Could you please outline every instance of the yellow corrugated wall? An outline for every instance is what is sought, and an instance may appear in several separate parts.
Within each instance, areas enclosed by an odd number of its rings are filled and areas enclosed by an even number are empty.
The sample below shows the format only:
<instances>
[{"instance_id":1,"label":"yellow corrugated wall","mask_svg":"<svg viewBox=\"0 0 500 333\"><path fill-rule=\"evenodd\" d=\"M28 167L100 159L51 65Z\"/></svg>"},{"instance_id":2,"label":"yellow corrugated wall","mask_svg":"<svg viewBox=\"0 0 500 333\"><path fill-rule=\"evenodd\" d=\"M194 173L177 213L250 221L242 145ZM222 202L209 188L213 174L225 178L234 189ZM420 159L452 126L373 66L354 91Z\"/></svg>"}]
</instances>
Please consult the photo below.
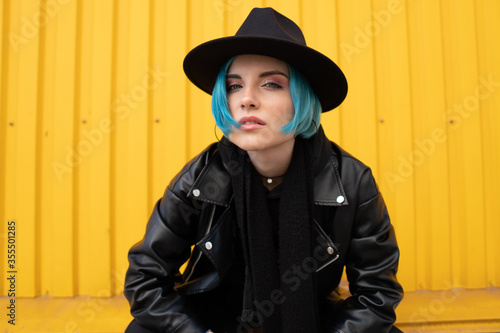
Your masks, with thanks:
<instances>
[{"instance_id":1,"label":"yellow corrugated wall","mask_svg":"<svg viewBox=\"0 0 500 333\"><path fill-rule=\"evenodd\" d=\"M15 221L17 296L67 296L80 295L104 296L121 294L129 247L141 238L149 213L169 181L184 163L215 139L209 96L194 88L183 75L182 60L188 50L206 40L234 33L253 6L272 6L300 24L309 44L337 61L349 80L349 96L340 108L323 116L322 122L329 137L371 166L389 207L401 249L400 279L407 291L418 289L481 288L500 284L500 0L289 0L263 1L223 0L4 0L0 2L0 166L1 274L13 269L7 265L8 221ZM1 278L1 295L8 293L7 279Z\"/></svg>"}]
</instances>

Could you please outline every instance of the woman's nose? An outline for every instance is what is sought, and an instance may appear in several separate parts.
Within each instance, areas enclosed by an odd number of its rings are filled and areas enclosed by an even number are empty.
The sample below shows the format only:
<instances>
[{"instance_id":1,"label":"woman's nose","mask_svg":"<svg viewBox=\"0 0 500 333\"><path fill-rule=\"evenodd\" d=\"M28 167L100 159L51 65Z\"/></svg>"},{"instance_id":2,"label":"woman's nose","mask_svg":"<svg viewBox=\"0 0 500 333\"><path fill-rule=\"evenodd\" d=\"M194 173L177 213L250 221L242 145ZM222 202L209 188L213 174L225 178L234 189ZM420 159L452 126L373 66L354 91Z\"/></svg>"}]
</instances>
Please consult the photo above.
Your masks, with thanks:
<instances>
[{"instance_id":1,"label":"woman's nose","mask_svg":"<svg viewBox=\"0 0 500 333\"><path fill-rule=\"evenodd\" d=\"M250 88L246 88L243 93L241 103L241 107L245 109L254 109L259 107L258 99L254 90Z\"/></svg>"}]
</instances>

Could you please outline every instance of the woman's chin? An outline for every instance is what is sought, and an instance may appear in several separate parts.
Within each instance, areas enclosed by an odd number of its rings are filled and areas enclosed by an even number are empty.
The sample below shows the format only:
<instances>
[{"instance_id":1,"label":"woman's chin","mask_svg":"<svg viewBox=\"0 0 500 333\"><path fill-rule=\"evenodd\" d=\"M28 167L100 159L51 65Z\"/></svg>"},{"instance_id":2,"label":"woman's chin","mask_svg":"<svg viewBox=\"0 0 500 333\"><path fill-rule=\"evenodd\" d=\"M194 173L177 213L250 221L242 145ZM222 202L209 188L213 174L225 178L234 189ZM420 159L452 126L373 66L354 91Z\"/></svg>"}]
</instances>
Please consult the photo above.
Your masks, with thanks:
<instances>
[{"instance_id":1,"label":"woman's chin","mask_svg":"<svg viewBox=\"0 0 500 333\"><path fill-rule=\"evenodd\" d=\"M247 151L263 151L275 148L281 147L290 143L293 145L294 138L293 134L284 134L279 132L267 131L263 130L255 131L244 131L238 130L229 134L229 140L241 149Z\"/></svg>"}]
</instances>

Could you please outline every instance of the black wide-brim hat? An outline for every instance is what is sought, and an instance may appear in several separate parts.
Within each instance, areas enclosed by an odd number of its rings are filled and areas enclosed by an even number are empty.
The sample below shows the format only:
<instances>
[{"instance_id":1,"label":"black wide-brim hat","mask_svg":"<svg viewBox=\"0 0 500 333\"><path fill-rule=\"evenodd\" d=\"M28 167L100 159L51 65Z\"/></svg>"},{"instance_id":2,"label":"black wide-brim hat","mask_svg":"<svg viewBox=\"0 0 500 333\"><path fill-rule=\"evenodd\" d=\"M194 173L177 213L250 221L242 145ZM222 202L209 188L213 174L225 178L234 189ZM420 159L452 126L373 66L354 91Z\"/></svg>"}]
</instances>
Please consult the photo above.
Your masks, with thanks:
<instances>
[{"instance_id":1,"label":"black wide-brim hat","mask_svg":"<svg viewBox=\"0 0 500 333\"><path fill-rule=\"evenodd\" d=\"M211 94L218 74L225 62L234 56L245 54L254 54L268 56L282 60L301 72L306 77L315 93L320 100L323 112L331 110L340 105L347 95L347 81L342 71L331 59L319 52L307 46L301 29L291 20L271 8L254 8L234 36L219 38L204 43L191 50L185 57L183 67L188 78L200 89Z\"/></svg>"}]
</instances>

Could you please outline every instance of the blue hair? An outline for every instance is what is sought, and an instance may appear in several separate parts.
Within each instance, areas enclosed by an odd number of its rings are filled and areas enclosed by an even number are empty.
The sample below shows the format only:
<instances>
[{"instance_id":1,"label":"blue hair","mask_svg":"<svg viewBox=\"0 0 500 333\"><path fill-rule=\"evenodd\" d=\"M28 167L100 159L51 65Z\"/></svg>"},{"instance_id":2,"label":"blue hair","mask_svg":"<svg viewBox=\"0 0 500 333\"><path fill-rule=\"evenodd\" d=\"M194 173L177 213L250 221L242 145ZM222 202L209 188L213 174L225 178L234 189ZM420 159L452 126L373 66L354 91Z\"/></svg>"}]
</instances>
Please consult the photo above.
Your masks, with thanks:
<instances>
[{"instance_id":1,"label":"blue hair","mask_svg":"<svg viewBox=\"0 0 500 333\"><path fill-rule=\"evenodd\" d=\"M293 132L295 136L300 136L304 138L308 138L315 134L320 124L320 118L322 110L320 102L307 80L299 71L295 70L292 66L288 65L290 74L289 87L294 109L294 115L290 123L282 127L282 131L286 134ZM239 127L240 125L232 116L228 106L227 98L226 79L227 71L235 57L233 57L226 62L221 68L217 77L212 94L211 106L213 116L217 125L222 131L226 137L232 132L232 126Z\"/></svg>"}]
</instances>

